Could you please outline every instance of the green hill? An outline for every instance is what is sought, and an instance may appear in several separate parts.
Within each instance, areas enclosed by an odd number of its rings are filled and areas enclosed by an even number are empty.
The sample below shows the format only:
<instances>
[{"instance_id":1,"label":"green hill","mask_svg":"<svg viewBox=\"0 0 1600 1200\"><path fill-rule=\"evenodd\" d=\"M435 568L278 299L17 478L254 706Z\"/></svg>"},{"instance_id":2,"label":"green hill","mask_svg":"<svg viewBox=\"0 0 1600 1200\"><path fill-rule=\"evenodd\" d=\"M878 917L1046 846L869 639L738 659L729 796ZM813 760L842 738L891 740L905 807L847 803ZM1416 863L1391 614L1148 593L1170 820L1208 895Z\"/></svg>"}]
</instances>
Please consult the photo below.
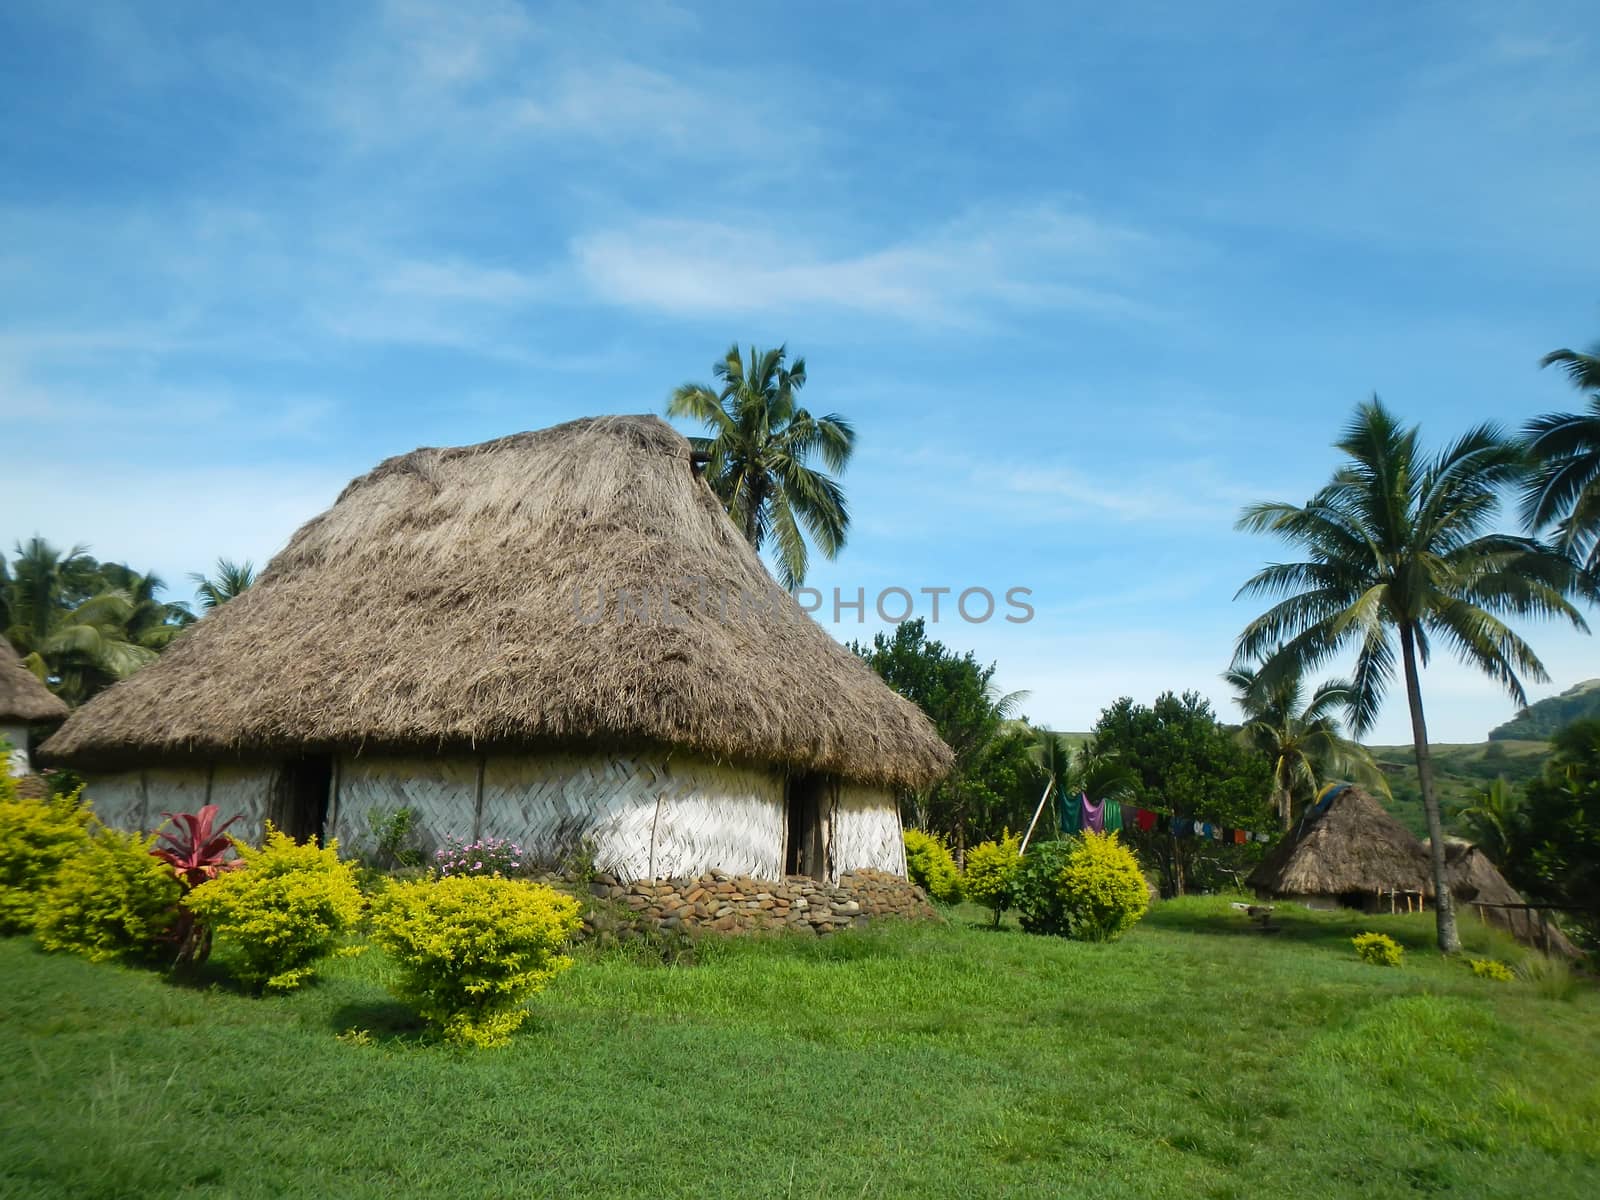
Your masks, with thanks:
<instances>
[{"instance_id":1,"label":"green hill","mask_svg":"<svg viewBox=\"0 0 1600 1200\"><path fill-rule=\"evenodd\" d=\"M1502 777L1516 785L1538 776L1551 750L1544 740L1500 740L1481 743L1431 745L1434 772L1447 832L1454 832L1451 813L1472 801L1497 778ZM1384 806L1421 838L1426 836L1414 751L1410 745L1368 747L1389 782L1394 798Z\"/></svg>"},{"instance_id":2,"label":"green hill","mask_svg":"<svg viewBox=\"0 0 1600 1200\"><path fill-rule=\"evenodd\" d=\"M1557 696L1539 701L1520 711L1516 717L1492 730L1488 736L1491 742L1508 741L1547 740L1562 728L1580 718L1600 717L1600 679L1592 679L1580 683Z\"/></svg>"}]
</instances>

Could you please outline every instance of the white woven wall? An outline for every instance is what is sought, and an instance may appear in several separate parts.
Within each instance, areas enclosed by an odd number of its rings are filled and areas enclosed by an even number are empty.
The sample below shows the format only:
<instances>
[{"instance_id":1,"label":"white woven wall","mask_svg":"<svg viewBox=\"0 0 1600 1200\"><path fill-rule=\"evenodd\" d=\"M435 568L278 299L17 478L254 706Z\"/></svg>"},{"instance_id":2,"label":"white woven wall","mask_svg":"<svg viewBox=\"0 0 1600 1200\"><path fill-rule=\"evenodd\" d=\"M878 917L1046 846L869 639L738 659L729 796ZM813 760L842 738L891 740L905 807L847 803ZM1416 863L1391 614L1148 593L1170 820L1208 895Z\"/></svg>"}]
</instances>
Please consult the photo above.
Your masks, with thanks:
<instances>
[{"instance_id":1,"label":"white woven wall","mask_svg":"<svg viewBox=\"0 0 1600 1200\"><path fill-rule=\"evenodd\" d=\"M26 724L0 723L0 740L9 743L10 748L0 766L0 771L16 778L30 773L31 765L28 750L29 745L28 736L29 730Z\"/></svg>"},{"instance_id":2,"label":"white woven wall","mask_svg":"<svg viewBox=\"0 0 1600 1200\"><path fill-rule=\"evenodd\" d=\"M696 875L713 867L770 879L780 875L783 822L782 780L776 773L716 764L687 755L648 754L499 756L488 759L484 783L482 836L515 839L535 858L554 859L586 840L594 845L597 866L625 877L642 878Z\"/></svg>"},{"instance_id":3,"label":"white woven wall","mask_svg":"<svg viewBox=\"0 0 1600 1200\"><path fill-rule=\"evenodd\" d=\"M329 813L330 835L338 840L342 854L352 856L375 848L372 815L388 816L403 806L416 811L418 838L429 855L451 834L468 841L472 838L477 767L476 758L387 757L342 756L337 765L337 804Z\"/></svg>"},{"instance_id":4,"label":"white woven wall","mask_svg":"<svg viewBox=\"0 0 1600 1200\"><path fill-rule=\"evenodd\" d=\"M236 815L240 818L227 829L227 834L258 845L264 835L264 821L269 813L268 807L276 773L271 766L220 765L214 768L211 787L211 802L219 807L218 821L223 822ZM161 820L158 809L152 809L151 817L152 827Z\"/></svg>"},{"instance_id":5,"label":"white woven wall","mask_svg":"<svg viewBox=\"0 0 1600 1200\"><path fill-rule=\"evenodd\" d=\"M132 771L114 774L87 776L84 795L90 802L95 815L106 825L123 831L147 831L162 820L157 811L153 815L153 821L146 821L140 771Z\"/></svg>"},{"instance_id":6,"label":"white woven wall","mask_svg":"<svg viewBox=\"0 0 1600 1200\"><path fill-rule=\"evenodd\" d=\"M838 804L833 823L832 865L835 874L857 869L872 868L904 876L906 871L903 837L897 802L893 795L880 789L845 783L839 786Z\"/></svg>"}]
</instances>

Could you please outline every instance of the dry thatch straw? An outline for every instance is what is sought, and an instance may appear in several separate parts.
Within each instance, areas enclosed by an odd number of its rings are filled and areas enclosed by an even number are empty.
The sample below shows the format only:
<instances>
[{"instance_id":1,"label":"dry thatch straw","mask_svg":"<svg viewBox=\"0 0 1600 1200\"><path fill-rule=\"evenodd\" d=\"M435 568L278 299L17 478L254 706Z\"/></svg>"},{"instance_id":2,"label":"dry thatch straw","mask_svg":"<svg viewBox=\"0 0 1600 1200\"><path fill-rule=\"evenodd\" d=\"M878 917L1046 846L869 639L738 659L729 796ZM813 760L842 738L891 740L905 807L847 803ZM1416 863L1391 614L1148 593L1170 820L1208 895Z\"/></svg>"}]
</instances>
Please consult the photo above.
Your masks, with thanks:
<instances>
[{"instance_id":1,"label":"dry thatch straw","mask_svg":"<svg viewBox=\"0 0 1600 1200\"><path fill-rule=\"evenodd\" d=\"M1358 893L1369 897L1380 891L1433 893L1428 856L1421 843L1368 793L1358 787L1347 786L1334 796L1326 812L1304 820L1270 852L1252 873L1248 881L1257 891L1280 897L1309 895L1335 897Z\"/></svg>"},{"instance_id":2,"label":"dry thatch straw","mask_svg":"<svg viewBox=\"0 0 1600 1200\"><path fill-rule=\"evenodd\" d=\"M259 758L304 751L656 744L677 746L731 761L780 764L888 786L920 787L946 772L952 757L926 718L780 592L692 466L688 441L655 416L598 417L466 447L418 450L386 461L345 488L334 507L302 527L251 588L192 626L151 666L84 705L41 750L50 760L92 766L224 757ZM655 597L646 620L618 612L622 591Z\"/></svg>"},{"instance_id":3,"label":"dry thatch straw","mask_svg":"<svg viewBox=\"0 0 1600 1200\"><path fill-rule=\"evenodd\" d=\"M1473 908L1474 901L1485 905L1520 905L1525 903L1524 897L1511 885L1478 847L1463 839L1447 838L1445 842L1447 883L1459 911L1475 911L1487 922L1503 930L1525 944L1575 959L1581 956L1580 951L1553 922L1542 922L1535 911L1521 908Z\"/></svg>"},{"instance_id":4,"label":"dry thatch straw","mask_svg":"<svg viewBox=\"0 0 1600 1200\"><path fill-rule=\"evenodd\" d=\"M54 720L66 717L69 713L66 704L51 692L24 666L15 650L4 637L0 637L0 721L8 719L24 722Z\"/></svg>"}]
</instances>

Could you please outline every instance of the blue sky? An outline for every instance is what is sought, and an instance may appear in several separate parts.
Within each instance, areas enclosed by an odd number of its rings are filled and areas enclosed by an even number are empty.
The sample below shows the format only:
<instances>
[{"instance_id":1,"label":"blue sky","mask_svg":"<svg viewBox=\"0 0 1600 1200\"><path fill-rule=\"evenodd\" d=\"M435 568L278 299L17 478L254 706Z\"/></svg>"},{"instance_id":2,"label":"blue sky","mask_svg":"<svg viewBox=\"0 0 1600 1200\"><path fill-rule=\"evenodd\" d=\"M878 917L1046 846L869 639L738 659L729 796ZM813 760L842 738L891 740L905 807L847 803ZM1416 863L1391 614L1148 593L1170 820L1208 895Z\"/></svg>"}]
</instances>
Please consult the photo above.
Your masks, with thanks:
<instances>
[{"instance_id":1,"label":"blue sky","mask_svg":"<svg viewBox=\"0 0 1600 1200\"><path fill-rule=\"evenodd\" d=\"M1354 404L1375 390L1438 441L1481 419L1512 423L1580 399L1536 362L1546 350L1600 338L1599 115L1591 15L1579 4L994 4L951 15L924 4L533 5L477 1L300 6L15 4L0 9L0 283L0 541L40 534L180 580L220 555L264 561L356 473L419 444L462 444L595 412L658 411L673 384L705 378L728 342L787 343L810 363L809 405L854 419L860 448L844 480L856 514L849 547L810 579L821 589L1030 586L1037 615L1029 624L941 622L936 636L998 662L1003 686L1030 690L1029 715L1061 728L1085 728L1115 696L1196 687L1233 713L1217 677L1252 606L1232 594L1276 547L1231 530L1243 502L1308 496L1336 462L1329 444ZM1424 680L1435 740L1474 740L1513 711L1492 686L1443 661ZM1594 639L1539 625L1526 630L1560 687L1600 673ZM1390 702L1375 740L1410 740L1402 701ZM846 640L878 627L870 616L830 627Z\"/></svg>"}]
</instances>

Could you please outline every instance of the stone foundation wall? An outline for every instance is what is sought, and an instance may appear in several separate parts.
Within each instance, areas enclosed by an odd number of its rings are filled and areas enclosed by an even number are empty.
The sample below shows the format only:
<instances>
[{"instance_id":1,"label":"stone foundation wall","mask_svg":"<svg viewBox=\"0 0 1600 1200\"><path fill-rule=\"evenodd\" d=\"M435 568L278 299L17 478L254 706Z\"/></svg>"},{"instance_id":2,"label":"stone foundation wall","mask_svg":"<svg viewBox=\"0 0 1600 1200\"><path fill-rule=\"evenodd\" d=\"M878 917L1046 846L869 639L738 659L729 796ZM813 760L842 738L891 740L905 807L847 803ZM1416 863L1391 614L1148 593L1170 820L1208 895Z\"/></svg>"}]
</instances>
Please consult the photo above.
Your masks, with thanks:
<instances>
[{"instance_id":1,"label":"stone foundation wall","mask_svg":"<svg viewBox=\"0 0 1600 1200\"><path fill-rule=\"evenodd\" d=\"M629 882L608 874L597 875L589 886L592 896L615 905L635 927L668 931L710 931L736 933L789 929L825 935L839 929L864 926L874 918L937 919L937 915L922 889L900 877L871 868L843 873L837 885L804 876L788 876L778 882L714 871L696 878ZM586 918L586 932L592 932L592 918Z\"/></svg>"}]
</instances>

